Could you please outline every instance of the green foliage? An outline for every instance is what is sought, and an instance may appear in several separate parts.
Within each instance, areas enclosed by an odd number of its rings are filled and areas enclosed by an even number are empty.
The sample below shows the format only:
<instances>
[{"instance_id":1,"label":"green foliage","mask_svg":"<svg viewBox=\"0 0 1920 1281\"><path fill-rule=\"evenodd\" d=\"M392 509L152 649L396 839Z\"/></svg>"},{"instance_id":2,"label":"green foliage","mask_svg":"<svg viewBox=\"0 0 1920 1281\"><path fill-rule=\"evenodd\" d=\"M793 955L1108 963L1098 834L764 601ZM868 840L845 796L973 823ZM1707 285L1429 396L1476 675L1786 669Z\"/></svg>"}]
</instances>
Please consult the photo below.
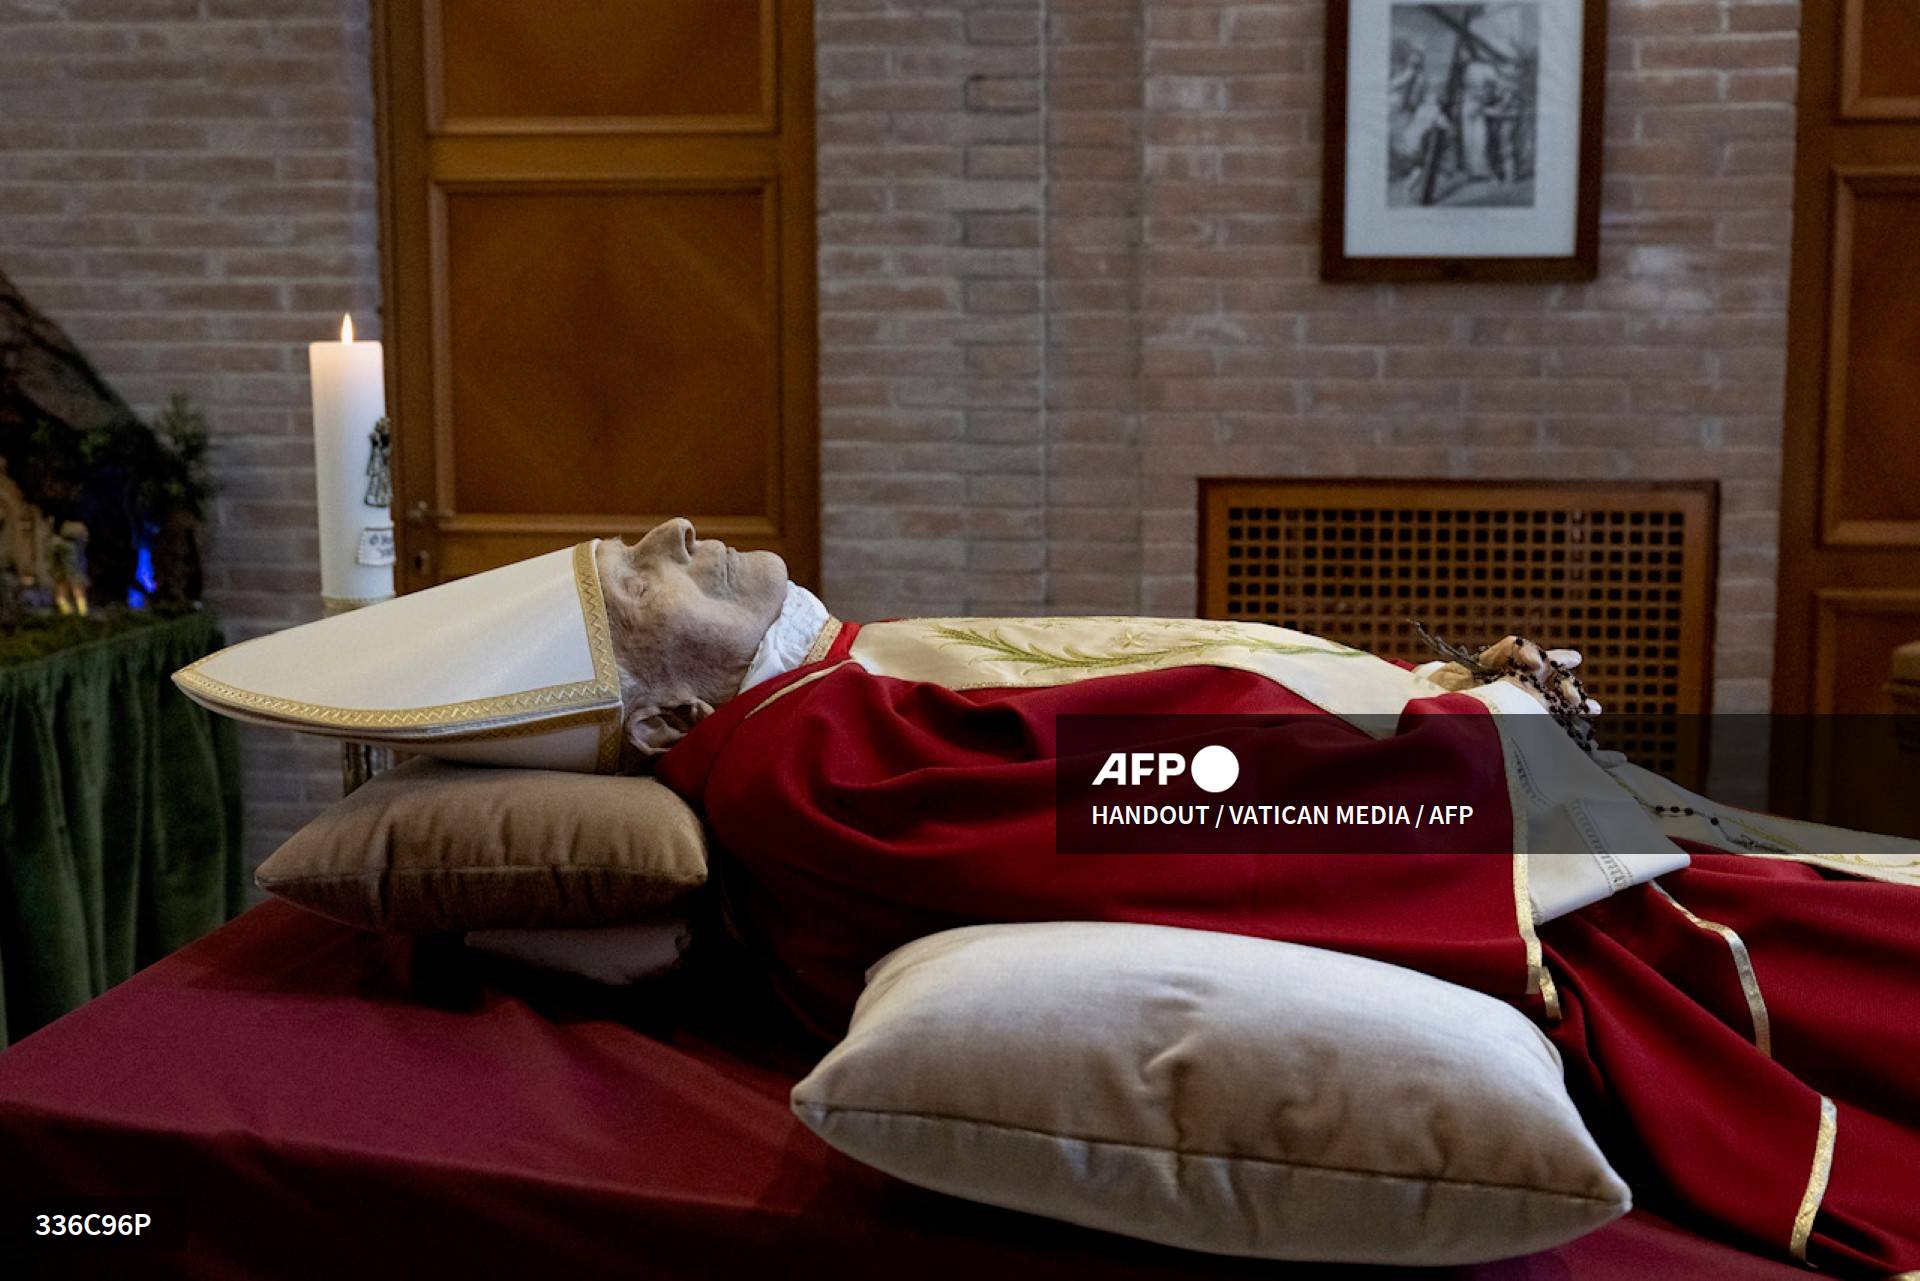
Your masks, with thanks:
<instances>
[{"instance_id":1,"label":"green foliage","mask_svg":"<svg viewBox=\"0 0 1920 1281\"><path fill-rule=\"evenodd\" d=\"M178 611L133 611L120 605L95 609L87 615L37 614L24 617L10 624L0 624L0 667L35 661L65 650L177 617Z\"/></svg>"},{"instance_id":2,"label":"green foliage","mask_svg":"<svg viewBox=\"0 0 1920 1281\"><path fill-rule=\"evenodd\" d=\"M29 502L58 521L70 517L78 508L85 488L87 451L78 434L64 424L45 418L35 418L25 429L25 449L7 457L8 469Z\"/></svg>"},{"instance_id":3,"label":"green foliage","mask_svg":"<svg viewBox=\"0 0 1920 1281\"><path fill-rule=\"evenodd\" d=\"M59 524L79 520L88 528L87 554L96 602L122 601L133 580L137 548L144 543L154 551L162 599L181 600L198 593L198 529L204 524L213 490L209 468L211 445L205 416L185 395L176 393L151 426L130 413L115 414L80 429L39 416L29 420L12 440L24 439L24 449L9 448L10 441L0 436L0 455L7 455L8 469L28 500Z\"/></svg>"},{"instance_id":4,"label":"green foliage","mask_svg":"<svg viewBox=\"0 0 1920 1281\"><path fill-rule=\"evenodd\" d=\"M207 505L214 492L209 469L210 440L206 416L182 393L175 393L152 427L153 460L143 479L143 506L150 525L165 525L167 513L182 512L197 521L205 521Z\"/></svg>"}]
</instances>

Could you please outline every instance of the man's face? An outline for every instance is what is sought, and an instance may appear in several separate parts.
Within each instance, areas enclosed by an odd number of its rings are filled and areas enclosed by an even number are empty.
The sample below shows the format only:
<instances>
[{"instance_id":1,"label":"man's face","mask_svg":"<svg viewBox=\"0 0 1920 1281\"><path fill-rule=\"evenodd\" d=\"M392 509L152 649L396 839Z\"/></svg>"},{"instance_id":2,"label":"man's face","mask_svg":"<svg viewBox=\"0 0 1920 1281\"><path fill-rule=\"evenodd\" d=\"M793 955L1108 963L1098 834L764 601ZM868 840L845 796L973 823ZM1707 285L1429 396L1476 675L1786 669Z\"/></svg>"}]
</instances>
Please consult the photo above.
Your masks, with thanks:
<instances>
[{"instance_id":1,"label":"man's face","mask_svg":"<svg viewBox=\"0 0 1920 1281\"><path fill-rule=\"evenodd\" d=\"M778 555L764 551L740 553L717 540L697 540L691 522L675 518L655 527L630 547L615 539L601 540L596 549L596 562L613 629L616 653L622 671L623 701L681 702L693 697L714 706L735 694L760 640L783 606L787 581L786 565Z\"/></svg>"}]
</instances>

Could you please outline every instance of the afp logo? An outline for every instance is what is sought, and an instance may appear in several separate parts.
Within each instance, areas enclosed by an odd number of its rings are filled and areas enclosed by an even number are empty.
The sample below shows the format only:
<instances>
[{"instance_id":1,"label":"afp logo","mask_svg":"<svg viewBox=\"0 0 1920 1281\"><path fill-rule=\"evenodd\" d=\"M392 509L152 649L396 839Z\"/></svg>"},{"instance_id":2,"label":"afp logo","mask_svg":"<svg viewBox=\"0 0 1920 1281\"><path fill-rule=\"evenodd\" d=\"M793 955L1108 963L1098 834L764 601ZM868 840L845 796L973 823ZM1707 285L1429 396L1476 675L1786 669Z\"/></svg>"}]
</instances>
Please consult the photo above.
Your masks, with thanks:
<instances>
[{"instance_id":1,"label":"afp logo","mask_svg":"<svg viewBox=\"0 0 1920 1281\"><path fill-rule=\"evenodd\" d=\"M1189 775L1197 786L1209 793L1221 793L1232 787L1239 777L1240 765L1234 753L1225 746L1209 745L1194 753L1190 764L1182 754L1171 752L1115 752L1110 754L1092 781L1095 786L1106 784L1141 785L1151 782L1164 785L1183 774Z\"/></svg>"}]
</instances>

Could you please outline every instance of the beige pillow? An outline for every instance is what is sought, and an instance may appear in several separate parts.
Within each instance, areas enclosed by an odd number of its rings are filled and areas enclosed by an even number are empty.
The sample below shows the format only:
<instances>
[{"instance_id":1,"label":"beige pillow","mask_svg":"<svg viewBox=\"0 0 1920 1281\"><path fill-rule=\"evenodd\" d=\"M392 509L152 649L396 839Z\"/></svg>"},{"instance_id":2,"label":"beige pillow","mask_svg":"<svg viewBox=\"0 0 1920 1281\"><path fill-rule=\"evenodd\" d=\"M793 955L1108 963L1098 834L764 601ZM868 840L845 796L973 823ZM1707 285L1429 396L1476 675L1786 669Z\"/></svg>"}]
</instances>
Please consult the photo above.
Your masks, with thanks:
<instances>
[{"instance_id":1,"label":"beige pillow","mask_svg":"<svg viewBox=\"0 0 1920 1281\"><path fill-rule=\"evenodd\" d=\"M1558 1053L1523 1015L1497 1000L1409 970L1324 950L1227 934L1110 922L965 927L897 949L872 969L847 1036L791 1094L795 1113L833 1147L904 1180L956 1195L1194 1250L1269 1258L1409 1265L1468 1264L1545 1249L1596 1229L1629 1209L1629 1191L1601 1155L1564 1090Z\"/></svg>"},{"instance_id":2,"label":"beige pillow","mask_svg":"<svg viewBox=\"0 0 1920 1281\"><path fill-rule=\"evenodd\" d=\"M376 777L305 826L259 867L255 879L260 888L310 910L357 927L400 932L437 932L504 928L605 926L659 917L706 881L706 847L699 818L679 797L655 779L455 765L420 758Z\"/></svg>"}]
</instances>

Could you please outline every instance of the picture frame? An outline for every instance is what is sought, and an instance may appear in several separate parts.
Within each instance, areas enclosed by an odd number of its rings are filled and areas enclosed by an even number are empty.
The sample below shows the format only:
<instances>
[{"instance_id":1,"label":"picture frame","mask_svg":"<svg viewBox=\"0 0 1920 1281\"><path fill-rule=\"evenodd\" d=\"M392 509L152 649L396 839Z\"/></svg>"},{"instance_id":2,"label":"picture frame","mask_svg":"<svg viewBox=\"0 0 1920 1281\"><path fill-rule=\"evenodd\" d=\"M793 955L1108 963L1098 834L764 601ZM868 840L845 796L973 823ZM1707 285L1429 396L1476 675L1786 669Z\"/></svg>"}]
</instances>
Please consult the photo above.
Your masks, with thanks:
<instances>
[{"instance_id":1,"label":"picture frame","mask_svg":"<svg viewBox=\"0 0 1920 1281\"><path fill-rule=\"evenodd\" d=\"M1332 282L1585 281L1598 276L1607 3L1603 0L1480 0L1476 3L1423 3L1418 0L1327 0L1321 279Z\"/></svg>"}]
</instances>

